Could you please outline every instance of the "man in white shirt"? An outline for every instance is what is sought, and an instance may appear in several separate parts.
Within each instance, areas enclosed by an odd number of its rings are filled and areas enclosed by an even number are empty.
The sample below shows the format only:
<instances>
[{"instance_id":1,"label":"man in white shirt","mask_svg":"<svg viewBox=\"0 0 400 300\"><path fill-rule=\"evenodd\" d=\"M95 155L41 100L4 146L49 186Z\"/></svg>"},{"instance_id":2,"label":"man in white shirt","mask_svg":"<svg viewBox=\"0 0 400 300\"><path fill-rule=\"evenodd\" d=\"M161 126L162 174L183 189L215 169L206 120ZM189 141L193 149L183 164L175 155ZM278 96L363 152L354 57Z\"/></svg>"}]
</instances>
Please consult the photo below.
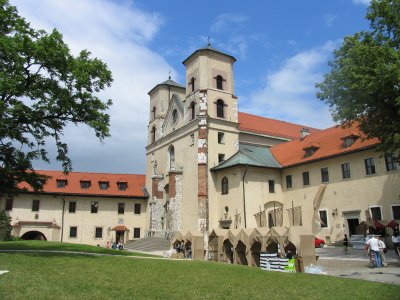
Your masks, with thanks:
<instances>
[{"instance_id":1,"label":"man in white shirt","mask_svg":"<svg viewBox=\"0 0 400 300\"><path fill-rule=\"evenodd\" d=\"M398 252L398 248L400 247L400 236L397 232L397 231L393 233L392 240L394 247L395 252L399 257L400 253Z\"/></svg>"},{"instance_id":2,"label":"man in white shirt","mask_svg":"<svg viewBox=\"0 0 400 300\"><path fill-rule=\"evenodd\" d=\"M370 252L374 257L375 263L377 267L382 267L380 252L379 245L379 240L374 236L371 237L366 243L366 245L368 245Z\"/></svg>"}]
</instances>

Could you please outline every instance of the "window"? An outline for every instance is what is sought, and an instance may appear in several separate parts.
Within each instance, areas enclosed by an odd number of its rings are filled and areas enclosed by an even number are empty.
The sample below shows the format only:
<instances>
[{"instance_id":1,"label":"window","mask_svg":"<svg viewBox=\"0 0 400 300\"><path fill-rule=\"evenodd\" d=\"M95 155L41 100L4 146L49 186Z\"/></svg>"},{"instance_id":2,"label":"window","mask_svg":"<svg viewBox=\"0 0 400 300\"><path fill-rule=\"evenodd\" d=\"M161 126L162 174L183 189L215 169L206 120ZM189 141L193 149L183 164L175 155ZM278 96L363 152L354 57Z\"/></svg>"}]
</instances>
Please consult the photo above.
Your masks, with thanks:
<instances>
[{"instance_id":1,"label":"window","mask_svg":"<svg viewBox=\"0 0 400 300\"><path fill-rule=\"evenodd\" d=\"M325 210L320 210L319 213L320 220L323 222L320 224L321 228L326 228L328 227L327 222L328 222L327 217L327 211Z\"/></svg>"},{"instance_id":2,"label":"window","mask_svg":"<svg viewBox=\"0 0 400 300\"><path fill-rule=\"evenodd\" d=\"M5 206L5 210L7 211L11 211L13 207L13 197L8 197L6 200Z\"/></svg>"},{"instance_id":3,"label":"window","mask_svg":"<svg viewBox=\"0 0 400 300\"><path fill-rule=\"evenodd\" d=\"M191 92L194 92L195 88L195 79L193 76L190 81L191 88Z\"/></svg>"},{"instance_id":4,"label":"window","mask_svg":"<svg viewBox=\"0 0 400 300\"><path fill-rule=\"evenodd\" d=\"M400 205L393 205L391 206L392 210L392 219L396 220L400 220Z\"/></svg>"},{"instance_id":5,"label":"window","mask_svg":"<svg viewBox=\"0 0 400 300\"><path fill-rule=\"evenodd\" d=\"M103 228L101 227L96 227L95 230L95 238L100 239L103 237Z\"/></svg>"},{"instance_id":6,"label":"window","mask_svg":"<svg viewBox=\"0 0 400 300\"><path fill-rule=\"evenodd\" d=\"M195 137L194 133L190 135L191 144L189 145L193 146L195 141Z\"/></svg>"},{"instance_id":7,"label":"window","mask_svg":"<svg viewBox=\"0 0 400 300\"><path fill-rule=\"evenodd\" d=\"M64 188L67 184L67 180L63 180L57 179L56 182L57 188Z\"/></svg>"},{"instance_id":8,"label":"window","mask_svg":"<svg viewBox=\"0 0 400 300\"><path fill-rule=\"evenodd\" d=\"M303 149L305 152L305 157L309 157L313 155L319 148L320 147L313 146L309 146L311 147L303 148Z\"/></svg>"},{"instance_id":9,"label":"window","mask_svg":"<svg viewBox=\"0 0 400 300\"><path fill-rule=\"evenodd\" d=\"M118 187L118 190L123 191L125 191L127 188L127 182L119 182L117 183Z\"/></svg>"},{"instance_id":10,"label":"window","mask_svg":"<svg viewBox=\"0 0 400 300\"><path fill-rule=\"evenodd\" d=\"M70 226L70 230L69 237L72 238L76 238L77 236L77 227L75 226L71 227Z\"/></svg>"},{"instance_id":11,"label":"window","mask_svg":"<svg viewBox=\"0 0 400 300\"><path fill-rule=\"evenodd\" d=\"M151 143L155 142L156 130L155 126L153 126L151 132Z\"/></svg>"},{"instance_id":12,"label":"window","mask_svg":"<svg viewBox=\"0 0 400 300\"><path fill-rule=\"evenodd\" d=\"M323 168L321 168L321 182L325 183L329 182L329 172L327 167Z\"/></svg>"},{"instance_id":13,"label":"window","mask_svg":"<svg viewBox=\"0 0 400 300\"><path fill-rule=\"evenodd\" d=\"M344 146L345 148L349 147L353 145L355 141L354 138L350 137L346 138L344 140Z\"/></svg>"},{"instance_id":14,"label":"window","mask_svg":"<svg viewBox=\"0 0 400 300\"><path fill-rule=\"evenodd\" d=\"M169 170L173 170L175 167L175 152L174 147L172 144L169 148L168 152L169 160Z\"/></svg>"},{"instance_id":15,"label":"window","mask_svg":"<svg viewBox=\"0 0 400 300\"><path fill-rule=\"evenodd\" d=\"M288 188L292 188L292 175L287 175L286 178L286 187Z\"/></svg>"},{"instance_id":16,"label":"window","mask_svg":"<svg viewBox=\"0 0 400 300\"><path fill-rule=\"evenodd\" d=\"M228 182L228 178L226 177L225 176L222 180L221 184L221 188L222 194L228 194L229 187Z\"/></svg>"},{"instance_id":17,"label":"window","mask_svg":"<svg viewBox=\"0 0 400 300\"><path fill-rule=\"evenodd\" d=\"M173 124L177 124L178 120L178 112L175 108L172 113L172 122Z\"/></svg>"},{"instance_id":18,"label":"window","mask_svg":"<svg viewBox=\"0 0 400 300\"><path fill-rule=\"evenodd\" d=\"M224 107L225 105L223 100L219 99L219 101L218 99L216 103L217 113L217 117L222 118L226 117L225 116L224 111Z\"/></svg>"},{"instance_id":19,"label":"window","mask_svg":"<svg viewBox=\"0 0 400 300\"><path fill-rule=\"evenodd\" d=\"M118 214L124 214L125 203L118 203Z\"/></svg>"},{"instance_id":20,"label":"window","mask_svg":"<svg viewBox=\"0 0 400 300\"><path fill-rule=\"evenodd\" d=\"M341 164L342 176L343 179L347 179L351 178L350 163L343 163L345 164Z\"/></svg>"},{"instance_id":21,"label":"window","mask_svg":"<svg viewBox=\"0 0 400 300\"><path fill-rule=\"evenodd\" d=\"M385 159L386 171L394 171L398 169L398 164L396 160L396 158L393 154L389 154L385 156Z\"/></svg>"},{"instance_id":22,"label":"window","mask_svg":"<svg viewBox=\"0 0 400 300\"><path fill-rule=\"evenodd\" d=\"M219 76L216 76L216 85L217 89L223 90L223 77L221 75L217 75Z\"/></svg>"},{"instance_id":23,"label":"window","mask_svg":"<svg viewBox=\"0 0 400 300\"><path fill-rule=\"evenodd\" d=\"M269 189L269 193L275 193L275 184L274 180L270 180L268 181Z\"/></svg>"},{"instance_id":24,"label":"window","mask_svg":"<svg viewBox=\"0 0 400 300\"><path fill-rule=\"evenodd\" d=\"M40 200L33 200L32 203L32 211L39 211L40 205Z\"/></svg>"},{"instance_id":25,"label":"window","mask_svg":"<svg viewBox=\"0 0 400 300\"><path fill-rule=\"evenodd\" d=\"M91 202L91 213L97 213L98 211L98 202Z\"/></svg>"},{"instance_id":26,"label":"window","mask_svg":"<svg viewBox=\"0 0 400 300\"><path fill-rule=\"evenodd\" d=\"M195 102L193 102L195 101L191 102L190 107L189 105L190 115L190 120L196 119L195 118Z\"/></svg>"},{"instance_id":27,"label":"window","mask_svg":"<svg viewBox=\"0 0 400 300\"><path fill-rule=\"evenodd\" d=\"M134 214L140 214L141 212L141 204L134 204Z\"/></svg>"},{"instance_id":28,"label":"window","mask_svg":"<svg viewBox=\"0 0 400 300\"><path fill-rule=\"evenodd\" d=\"M99 184L99 188L102 190L107 190L109 186L109 182L107 181L100 181Z\"/></svg>"},{"instance_id":29,"label":"window","mask_svg":"<svg viewBox=\"0 0 400 300\"><path fill-rule=\"evenodd\" d=\"M140 238L140 228L134 228L133 237L134 238Z\"/></svg>"},{"instance_id":30,"label":"window","mask_svg":"<svg viewBox=\"0 0 400 300\"><path fill-rule=\"evenodd\" d=\"M309 172L307 171L308 172L304 172L302 173L303 181L303 186L307 186L311 184L310 183Z\"/></svg>"},{"instance_id":31,"label":"window","mask_svg":"<svg viewBox=\"0 0 400 300\"><path fill-rule=\"evenodd\" d=\"M222 144L226 143L224 141L224 133L220 132L218 132L218 144Z\"/></svg>"},{"instance_id":32,"label":"window","mask_svg":"<svg viewBox=\"0 0 400 300\"><path fill-rule=\"evenodd\" d=\"M382 220L381 209L381 207L379 206L374 206L370 207L371 216L373 220Z\"/></svg>"},{"instance_id":33,"label":"window","mask_svg":"<svg viewBox=\"0 0 400 300\"><path fill-rule=\"evenodd\" d=\"M69 202L69 213L75 213L76 211L76 202Z\"/></svg>"},{"instance_id":34,"label":"window","mask_svg":"<svg viewBox=\"0 0 400 300\"><path fill-rule=\"evenodd\" d=\"M225 154L218 154L218 162L220 163L224 161L225 161Z\"/></svg>"},{"instance_id":35,"label":"window","mask_svg":"<svg viewBox=\"0 0 400 300\"><path fill-rule=\"evenodd\" d=\"M374 158L368 158L364 160L365 164L366 175L370 175L375 174L375 167Z\"/></svg>"},{"instance_id":36,"label":"window","mask_svg":"<svg viewBox=\"0 0 400 300\"><path fill-rule=\"evenodd\" d=\"M81 190L82 189L89 189L90 185L91 187L91 182L86 180L84 180L80 181Z\"/></svg>"},{"instance_id":37,"label":"window","mask_svg":"<svg viewBox=\"0 0 400 300\"><path fill-rule=\"evenodd\" d=\"M152 110L152 118L155 119L156 117L156 107L154 106Z\"/></svg>"}]
</instances>

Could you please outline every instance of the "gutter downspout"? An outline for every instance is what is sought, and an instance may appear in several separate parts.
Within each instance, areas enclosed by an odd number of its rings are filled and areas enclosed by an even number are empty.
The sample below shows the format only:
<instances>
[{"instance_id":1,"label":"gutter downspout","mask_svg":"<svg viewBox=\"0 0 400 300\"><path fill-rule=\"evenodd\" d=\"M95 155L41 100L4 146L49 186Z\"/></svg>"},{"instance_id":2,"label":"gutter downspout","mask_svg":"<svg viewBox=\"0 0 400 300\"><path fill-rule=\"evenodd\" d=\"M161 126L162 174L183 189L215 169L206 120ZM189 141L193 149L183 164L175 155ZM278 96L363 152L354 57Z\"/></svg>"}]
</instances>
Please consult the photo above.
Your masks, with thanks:
<instances>
[{"instance_id":1,"label":"gutter downspout","mask_svg":"<svg viewBox=\"0 0 400 300\"><path fill-rule=\"evenodd\" d=\"M244 182L246 174L247 174L248 166L248 164L246 164L246 168L244 174L242 178L242 182L243 196L243 202L244 218L244 228L247 228L246 213L246 204L245 199L246 201L245 194L245 182Z\"/></svg>"},{"instance_id":2,"label":"gutter downspout","mask_svg":"<svg viewBox=\"0 0 400 300\"><path fill-rule=\"evenodd\" d=\"M62 197L63 203L62 210L62 214L61 229L61 242L63 242L63 238L64 226L64 217L65 203L65 199L63 195Z\"/></svg>"}]
</instances>

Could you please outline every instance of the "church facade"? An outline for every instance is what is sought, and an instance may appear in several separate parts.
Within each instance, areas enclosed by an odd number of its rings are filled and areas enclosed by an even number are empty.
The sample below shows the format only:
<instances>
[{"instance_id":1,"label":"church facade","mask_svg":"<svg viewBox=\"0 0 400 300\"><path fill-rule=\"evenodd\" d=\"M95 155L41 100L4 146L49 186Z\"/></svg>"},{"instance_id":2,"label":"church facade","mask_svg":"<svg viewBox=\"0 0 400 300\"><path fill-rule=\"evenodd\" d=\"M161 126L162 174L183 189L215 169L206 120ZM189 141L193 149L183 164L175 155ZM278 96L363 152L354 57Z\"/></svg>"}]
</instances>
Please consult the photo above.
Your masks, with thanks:
<instances>
[{"instance_id":1,"label":"church facade","mask_svg":"<svg viewBox=\"0 0 400 300\"><path fill-rule=\"evenodd\" d=\"M323 130L238 112L238 99L234 93L234 58L209 46L196 51L183 61L186 71L186 82L184 86L170 79L156 86L150 91L148 137L146 152L146 187L149 193L149 230L153 232L162 231L185 231L210 232L214 229L232 229L286 227L297 227L304 234L315 235L324 239L329 243L343 239L344 234L354 234L362 221L400 220L400 178L399 167L394 155L384 156L374 150L379 140L373 139L367 140L356 124L346 128L337 126Z\"/></svg>"}]
</instances>

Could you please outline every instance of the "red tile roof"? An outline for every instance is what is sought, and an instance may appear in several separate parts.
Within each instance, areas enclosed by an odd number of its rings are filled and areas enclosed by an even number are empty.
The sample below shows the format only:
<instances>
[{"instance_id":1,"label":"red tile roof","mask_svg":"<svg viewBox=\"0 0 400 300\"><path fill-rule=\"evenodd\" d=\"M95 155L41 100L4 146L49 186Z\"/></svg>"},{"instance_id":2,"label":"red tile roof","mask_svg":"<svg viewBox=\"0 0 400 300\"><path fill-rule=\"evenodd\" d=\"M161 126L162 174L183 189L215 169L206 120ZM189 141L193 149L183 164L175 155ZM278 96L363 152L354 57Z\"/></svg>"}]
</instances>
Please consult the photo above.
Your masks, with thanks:
<instances>
[{"instance_id":1,"label":"red tile roof","mask_svg":"<svg viewBox=\"0 0 400 300\"><path fill-rule=\"evenodd\" d=\"M280 137L288 139L296 139L300 137L300 131L304 128L308 128L311 133L321 131L318 129L309 127L301 125L273 119L262 117L241 112L238 113L239 125L239 130L247 132L251 132L256 133L263 134L276 137Z\"/></svg>"},{"instance_id":2,"label":"red tile roof","mask_svg":"<svg viewBox=\"0 0 400 300\"><path fill-rule=\"evenodd\" d=\"M67 176L61 171L37 171L38 173L49 176L51 177L44 187L43 192L45 193L91 195L112 196L127 197L146 197L144 190L145 182L145 175L139 174L123 174L101 173L75 172L69 172ZM67 180L67 185L63 188L57 188L57 179ZM82 189L80 185L80 181L90 181L91 183L89 189ZM124 182L128 184L126 190L119 190L117 182ZM104 190L100 189L99 182L105 182L109 182L108 189ZM27 188L29 192L33 190L28 184L22 183L19 188Z\"/></svg>"},{"instance_id":3,"label":"red tile roof","mask_svg":"<svg viewBox=\"0 0 400 300\"><path fill-rule=\"evenodd\" d=\"M317 132L315 132L307 136L303 139L298 139L273 146L270 149L275 158L283 167L290 166L321 159L325 159L331 157L372 147L378 144L379 140L375 138L373 139L364 140L366 137L358 127L358 123L353 123L352 127L344 128L340 126L336 126ZM357 138L354 143L349 147L344 147L343 137L348 137L353 136ZM310 157L305 157L305 149L309 148L312 145L318 145L318 149Z\"/></svg>"}]
</instances>

